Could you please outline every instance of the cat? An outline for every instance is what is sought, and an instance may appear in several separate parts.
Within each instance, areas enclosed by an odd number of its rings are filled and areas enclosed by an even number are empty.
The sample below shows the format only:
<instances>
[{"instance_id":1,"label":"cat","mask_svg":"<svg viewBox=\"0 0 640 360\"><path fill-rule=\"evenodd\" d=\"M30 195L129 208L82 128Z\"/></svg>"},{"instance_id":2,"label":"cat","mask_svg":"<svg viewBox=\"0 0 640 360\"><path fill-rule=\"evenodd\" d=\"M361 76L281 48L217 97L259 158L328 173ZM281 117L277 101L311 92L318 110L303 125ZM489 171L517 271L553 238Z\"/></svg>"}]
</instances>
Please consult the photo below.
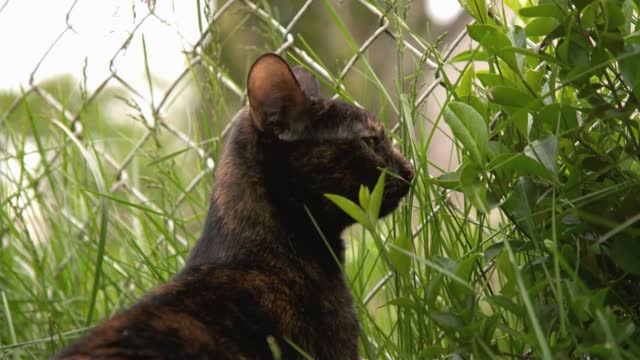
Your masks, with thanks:
<instances>
[{"instance_id":1,"label":"cat","mask_svg":"<svg viewBox=\"0 0 640 360\"><path fill-rule=\"evenodd\" d=\"M192 250L184 268L172 281L149 292L136 304L97 326L77 342L55 355L53 359L273 359L273 348L285 359L304 358L296 347L315 359L358 359L359 325L352 299L339 265L344 262L344 247L341 232L354 221L325 197L327 193L339 194L357 202L360 184L373 188L383 168L396 175L386 177L380 217L392 212L409 190L414 170L386 136L382 124L366 111L342 101L321 98L316 79L302 67L291 69L280 56L269 53L259 57L250 69L247 82L249 105L238 115L215 174L214 187L202 236Z\"/></svg>"}]
</instances>

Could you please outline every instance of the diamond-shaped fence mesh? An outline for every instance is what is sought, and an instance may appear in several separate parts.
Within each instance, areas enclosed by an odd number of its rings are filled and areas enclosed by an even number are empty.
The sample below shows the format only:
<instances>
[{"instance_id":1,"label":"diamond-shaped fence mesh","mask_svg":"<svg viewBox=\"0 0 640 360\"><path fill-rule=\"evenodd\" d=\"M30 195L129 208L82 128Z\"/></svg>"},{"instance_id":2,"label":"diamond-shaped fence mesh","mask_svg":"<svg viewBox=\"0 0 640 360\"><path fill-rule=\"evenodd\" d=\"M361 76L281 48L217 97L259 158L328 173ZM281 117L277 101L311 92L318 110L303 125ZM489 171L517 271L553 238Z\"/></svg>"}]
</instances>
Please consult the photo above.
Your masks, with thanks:
<instances>
[{"instance_id":1,"label":"diamond-shaped fence mesh","mask_svg":"<svg viewBox=\"0 0 640 360\"><path fill-rule=\"evenodd\" d=\"M364 106L361 97L372 97L366 86L375 91L386 88L407 87L413 78L400 85L396 81L398 71L407 77L416 76L417 96L410 106L417 109L419 128L425 129L424 124L432 124L439 110L435 92L444 80L437 71L446 71L441 65L467 40L464 29L455 37L445 37L444 51L436 53L421 3L412 4L405 9L406 17L380 3L368 1L338 2L335 7L310 0L269 6L262 2L242 1L214 1L201 4L208 21L201 28L201 35L185 51L184 69L171 81L158 84L131 81L121 74L118 64L133 41L144 41L144 26L150 22L158 22L175 31L155 10L155 1L132 5L131 12L137 11L129 28L123 34L121 43L108 62L108 75L91 88L83 88L80 80L80 100L70 99L69 94L53 91L48 83L37 80L39 69L60 42L74 33L75 9L82 1L72 3L66 14L65 26L42 56L21 93L2 109L0 128L20 118L27 99L36 98L45 114L33 114L39 123L49 121L58 128L60 145L80 147L102 172L110 175L108 188L101 189L107 193L125 192L131 201L160 212L162 208L147 197L137 181L131 178L128 170L147 144L160 134L167 137L163 141L194 152L203 166L184 190L185 195L199 184L215 167L214 157L209 146L196 136L197 111L193 110L181 121L174 121L171 108L186 105L177 103L180 97L189 96L187 88L199 87L201 101L206 99L207 86L199 86L209 78L214 78L221 97L233 105L207 120L226 124L220 134L223 139L229 128L228 121L245 101L244 82L229 75L232 70L245 73L252 60L262 51L271 51L291 58L309 68L335 96L346 95L356 104L379 111L395 132L399 130L397 119L399 114L397 90L383 91L385 98L365 99L368 103ZM109 101L126 105L126 111L117 115L119 124L102 124L107 127L136 127L135 136L127 136L128 146L112 146L106 134L95 128L95 112L90 108ZM64 161L54 148L46 152L47 159L30 171L34 181L40 181L51 165ZM148 71L153 72L153 54L143 60ZM63 208L64 213L74 225L84 223ZM12 141L5 133L1 141L7 152ZM4 170L2 176L16 182L14 173ZM397 47L403 47L406 58L399 58ZM219 40L238 43L220 46ZM287 7L287 15L274 12ZM431 96L433 106L424 106ZM446 156L440 162L446 161L447 151L438 150ZM225 53L228 47L233 54Z\"/></svg>"},{"instance_id":2,"label":"diamond-shaped fence mesh","mask_svg":"<svg viewBox=\"0 0 640 360\"><path fill-rule=\"evenodd\" d=\"M77 9L83 6L99 6L88 0L71 1L63 19L64 27L53 39L20 90L0 93L0 179L3 213L0 223L1 246L6 247L22 233L36 245L57 234L71 234L68 247L88 246L87 257L92 259L118 238L155 235L151 250L136 248L142 256L171 258L173 262L164 269L148 269L143 260L137 267L154 282L167 279L180 265L189 246L195 242L206 211L206 199L221 146L234 117L246 102L244 76L257 55L269 51L285 56L291 64L304 64L320 81L325 95L347 99L376 113L396 135L401 136L400 117L410 117L415 131L428 138L435 123L438 127L427 153L437 172L456 166L457 155L449 134L437 124L441 105L447 97L447 83L456 81L461 70L444 63L470 43L463 26L470 19L462 15L446 29L430 24L422 1L393 6L381 1L261 1L237 0L197 2L197 11L188 18L198 24L196 36L181 33L185 30L165 16L172 8L154 1L121 1L117 12L103 16L124 18L125 28L99 35L83 34L81 27L93 19L83 19ZM82 35L95 47L105 40L103 52L112 51L101 63L85 58L82 71L99 66L104 77L40 79L40 71L55 55L59 59L66 39ZM164 63L161 55L150 50L162 46L156 32L176 34L183 46L183 61L171 80L153 75ZM91 322L94 305L113 309L131 300L123 297L110 304L108 289L96 294L94 283L85 289L92 300L88 311ZM117 272L133 265L121 260L117 252L105 257L105 284L114 283ZM115 224L102 236L100 214L106 200L113 204L108 222ZM125 218L117 209L143 210L151 224ZM11 16L12 1L5 1L0 11L0 19ZM33 248L34 253L45 257L65 249ZM145 70L142 79L127 68L133 62ZM53 300L62 289L45 289L41 292ZM39 312L33 324L47 323ZM14 263L28 267L26 259L17 258ZM87 267L84 273L93 274L95 267ZM79 308L77 314L87 313Z\"/></svg>"},{"instance_id":3,"label":"diamond-shaped fence mesh","mask_svg":"<svg viewBox=\"0 0 640 360\"><path fill-rule=\"evenodd\" d=\"M637 241L638 118L638 0L567 1L221 0L0 0L0 358L44 358L68 344L97 322L136 302L144 293L179 273L206 220L210 192L223 145L238 113L246 106L246 75L256 58L267 51L279 54L291 65L302 65L318 78L322 95L360 105L381 120L400 149L415 165L417 175L405 202L372 229L355 226L346 231L345 272L361 325L360 356L375 358L638 358L638 324ZM446 9L454 2L448 22L437 21L428 8ZM444 122L456 129L456 140Z\"/></svg>"}]
</instances>

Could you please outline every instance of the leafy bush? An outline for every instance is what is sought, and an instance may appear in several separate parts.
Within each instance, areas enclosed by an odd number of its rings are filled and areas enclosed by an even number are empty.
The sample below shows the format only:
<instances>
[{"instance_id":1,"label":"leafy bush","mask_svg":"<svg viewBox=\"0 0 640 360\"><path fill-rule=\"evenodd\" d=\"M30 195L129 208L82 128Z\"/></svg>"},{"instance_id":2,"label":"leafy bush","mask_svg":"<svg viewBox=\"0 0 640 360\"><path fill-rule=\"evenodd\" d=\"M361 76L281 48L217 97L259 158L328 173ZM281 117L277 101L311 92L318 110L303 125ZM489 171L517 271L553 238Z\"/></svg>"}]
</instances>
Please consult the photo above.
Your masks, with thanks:
<instances>
[{"instance_id":1,"label":"leafy bush","mask_svg":"<svg viewBox=\"0 0 640 360\"><path fill-rule=\"evenodd\" d=\"M414 266L389 303L405 309L412 316L425 317L429 320L415 319L413 326L432 322L445 338L425 347L421 355L474 354L481 358L501 356L553 359L566 358L594 358L640 359L640 113L640 28L637 23L639 2L616 0L594 1L542 1L524 6L515 1L506 2L518 16L514 26L487 9L483 1L461 1L476 22L467 26L468 34L478 45L450 60L463 68L457 80L442 78L451 93L442 115L462 149L462 163L456 171L426 180L446 189L462 192L477 214L479 229L475 245L457 259L434 256L418 246L408 251L393 245L379 251L394 255L394 250L414 257L417 251L426 257L418 260L440 274L434 276ZM455 230L459 226L443 223L445 230ZM484 223L498 224L499 230L490 230ZM461 242L464 230L453 235ZM397 265L396 272L407 272ZM429 241L436 242L433 232ZM422 192L417 183L416 194Z\"/></svg>"},{"instance_id":2,"label":"leafy bush","mask_svg":"<svg viewBox=\"0 0 640 360\"><path fill-rule=\"evenodd\" d=\"M289 63L315 64L325 95L337 93L347 101L355 100L381 117L418 172L407 201L384 222L375 222L381 188L361 191L360 207L332 198L364 225L351 228L345 270L362 323L361 356L368 359L610 359L639 359L640 355L640 41L639 0L506 0L502 2L460 1L473 19L465 34L475 41L462 53L439 52L441 38L428 40L424 26L409 20L419 2L361 0L350 2L313 2L290 30L291 41L308 56L289 50ZM244 100L242 85L252 59L264 51L274 51L290 40L277 27L292 21L306 1L237 1L225 12L211 12L220 20L202 28L210 44L193 50L201 62L191 62L185 73L199 103L168 113L134 95L108 87L91 95L69 81L41 85L22 94L0 94L0 145L16 149L0 158L19 165L17 178L0 184L0 358L41 358L56 351L99 320L134 302L144 291L170 279L181 267L191 244L196 241L205 218L212 173L231 116ZM445 124L451 128L455 144L453 157L462 160L456 171L439 168L430 156L447 151L433 145L437 130ZM433 118L423 106L434 88L427 67L434 66L447 99ZM155 105L168 106L173 102L175 82ZM144 57L149 85L158 83L150 76L155 59ZM26 157L39 154L38 172L29 168ZM122 114L110 115L103 110L113 103L121 105ZM383 50L363 47L365 43L383 43ZM143 41L137 33L125 42ZM29 225L43 230L42 235L28 229Z\"/></svg>"},{"instance_id":3,"label":"leafy bush","mask_svg":"<svg viewBox=\"0 0 640 360\"><path fill-rule=\"evenodd\" d=\"M497 205L510 220L517 237L508 234L503 240L508 256L520 259L522 281L511 291L501 291L508 299L526 287L531 306L522 298L529 316L538 320L529 324L538 338L538 355L587 354L621 358L637 358L640 333L636 325L640 319L640 156L640 29L637 24L639 2L608 0L604 1L540 1L537 5L515 8L525 22L524 26L502 27L483 13L475 12L477 23L468 27L469 35L481 45L490 70L475 73L474 96L464 96L470 86L461 81L456 90L460 103L450 103L444 119L453 126L456 120L446 116L467 104L466 126L475 136L469 139L452 129L468 154L461 168L459 186L480 212ZM465 186L465 175L474 177L473 186ZM476 131L468 126L482 127L484 131ZM541 344L550 342L550 350ZM474 157L474 147L481 153Z\"/></svg>"}]
</instances>

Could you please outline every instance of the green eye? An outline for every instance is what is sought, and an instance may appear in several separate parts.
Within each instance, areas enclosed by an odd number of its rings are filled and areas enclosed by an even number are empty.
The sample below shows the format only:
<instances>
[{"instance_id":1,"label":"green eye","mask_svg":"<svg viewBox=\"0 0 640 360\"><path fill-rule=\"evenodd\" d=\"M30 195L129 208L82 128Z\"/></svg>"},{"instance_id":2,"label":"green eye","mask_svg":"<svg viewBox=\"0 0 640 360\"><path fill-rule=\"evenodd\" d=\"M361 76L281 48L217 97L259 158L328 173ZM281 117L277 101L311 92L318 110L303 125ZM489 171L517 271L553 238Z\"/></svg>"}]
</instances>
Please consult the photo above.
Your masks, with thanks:
<instances>
[{"instance_id":1,"label":"green eye","mask_svg":"<svg viewBox=\"0 0 640 360\"><path fill-rule=\"evenodd\" d=\"M377 143L377 139L374 137L363 137L362 140L366 145L368 147L374 149Z\"/></svg>"}]
</instances>

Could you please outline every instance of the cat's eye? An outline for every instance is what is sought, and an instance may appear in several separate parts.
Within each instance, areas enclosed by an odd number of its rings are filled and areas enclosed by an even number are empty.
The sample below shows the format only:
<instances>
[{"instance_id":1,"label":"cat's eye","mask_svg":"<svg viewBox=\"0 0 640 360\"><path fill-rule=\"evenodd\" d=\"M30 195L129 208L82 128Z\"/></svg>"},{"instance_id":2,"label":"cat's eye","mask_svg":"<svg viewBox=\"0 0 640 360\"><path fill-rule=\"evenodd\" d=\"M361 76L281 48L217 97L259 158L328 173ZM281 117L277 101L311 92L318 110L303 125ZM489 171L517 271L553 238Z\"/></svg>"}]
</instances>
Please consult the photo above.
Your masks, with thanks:
<instances>
[{"instance_id":1,"label":"cat's eye","mask_svg":"<svg viewBox=\"0 0 640 360\"><path fill-rule=\"evenodd\" d=\"M371 137L364 137L360 139L366 144L367 147L373 149L376 147L378 140L377 142L377 137L369 136Z\"/></svg>"}]
</instances>

